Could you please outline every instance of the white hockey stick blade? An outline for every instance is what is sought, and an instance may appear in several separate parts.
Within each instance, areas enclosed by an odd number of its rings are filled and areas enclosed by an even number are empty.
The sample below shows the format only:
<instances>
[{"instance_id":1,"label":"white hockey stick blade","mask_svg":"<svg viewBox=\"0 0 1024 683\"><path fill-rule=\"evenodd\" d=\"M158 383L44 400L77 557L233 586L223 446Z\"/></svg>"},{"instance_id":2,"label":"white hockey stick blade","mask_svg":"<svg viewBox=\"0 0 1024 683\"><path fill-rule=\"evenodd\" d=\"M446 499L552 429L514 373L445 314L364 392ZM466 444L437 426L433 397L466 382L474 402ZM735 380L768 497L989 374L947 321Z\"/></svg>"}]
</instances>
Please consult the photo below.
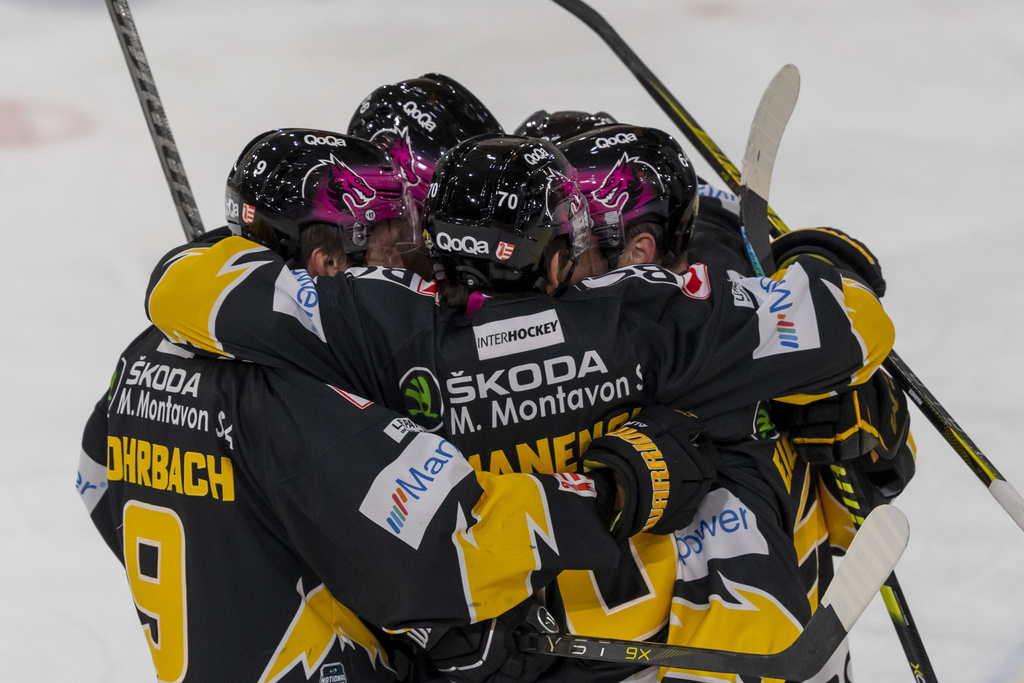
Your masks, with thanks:
<instances>
[{"instance_id":1,"label":"white hockey stick blade","mask_svg":"<svg viewBox=\"0 0 1024 683\"><path fill-rule=\"evenodd\" d=\"M797 101L800 83L799 71L791 64L787 64L775 75L761 98L752 123L742 164L740 196L743 236L755 274L769 277L775 270L770 240L772 225L769 215L768 197L775 160L782 136Z\"/></svg>"},{"instance_id":2,"label":"white hockey stick blade","mask_svg":"<svg viewBox=\"0 0 1024 683\"><path fill-rule=\"evenodd\" d=\"M800 76L797 67L788 63L780 69L770 83L759 104L751 127L741 167L742 185L747 187L763 199L768 200L773 168L781 139L798 99L800 87Z\"/></svg>"},{"instance_id":3,"label":"white hockey stick blade","mask_svg":"<svg viewBox=\"0 0 1024 683\"><path fill-rule=\"evenodd\" d=\"M909 526L903 513L889 504L877 508L868 516L850 546L818 609L796 641L783 651L771 654L754 654L645 642L535 633L518 633L518 645L521 651L602 661L738 674L746 676L792 680L807 680L819 672L846 637L856 621L892 572L909 539Z\"/></svg>"},{"instance_id":4,"label":"white hockey stick blade","mask_svg":"<svg viewBox=\"0 0 1024 683\"><path fill-rule=\"evenodd\" d=\"M892 571L903 552L909 539L909 524L904 514L892 505L881 505L871 512L857 532L850 550L859 543L864 544L855 552L848 552L841 562L833 580L821 601L822 607L831 605L845 628L849 631Z\"/></svg>"}]
</instances>

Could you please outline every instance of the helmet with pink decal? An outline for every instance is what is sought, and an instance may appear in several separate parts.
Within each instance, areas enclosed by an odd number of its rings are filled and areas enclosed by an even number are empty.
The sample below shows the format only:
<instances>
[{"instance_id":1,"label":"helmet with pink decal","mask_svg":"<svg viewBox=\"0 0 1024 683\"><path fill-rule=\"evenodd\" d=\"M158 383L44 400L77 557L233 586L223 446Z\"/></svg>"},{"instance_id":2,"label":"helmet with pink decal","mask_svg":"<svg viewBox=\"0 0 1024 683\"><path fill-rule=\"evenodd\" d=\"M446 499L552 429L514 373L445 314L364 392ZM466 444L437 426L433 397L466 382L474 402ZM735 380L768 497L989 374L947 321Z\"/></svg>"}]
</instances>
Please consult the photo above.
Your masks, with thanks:
<instances>
[{"instance_id":1,"label":"helmet with pink decal","mask_svg":"<svg viewBox=\"0 0 1024 683\"><path fill-rule=\"evenodd\" d=\"M461 141L480 134L505 132L499 122L475 95L460 83L443 74L429 73L419 77L378 87L363 100L349 123L348 134L374 142L385 149L404 175L411 196L418 207L422 206L436 163L444 153Z\"/></svg>"},{"instance_id":2,"label":"helmet with pink decal","mask_svg":"<svg viewBox=\"0 0 1024 683\"><path fill-rule=\"evenodd\" d=\"M424 240L431 251L439 279L464 286L470 291L517 292L544 291L550 247L557 239L568 248L567 256L573 267L579 255L590 246L590 223L586 202L577 185L576 172L554 144L541 139L502 135L483 135L462 142L447 153L437 166L424 207Z\"/></svg>"},{"instance_id":3,"label":"helmet with pink decal","mask_svg":"<svg viewBox=\"0 0 1024 683\"><path fill-rule=\"evenodd\" d=\"M383 221L395 221L400 227L399 246L417 242L418 224L416 211L409 198L400 171L380 148L364 140L324 130L289 128L266 132L249 143L237 160L227 180L226 193L226 218L233 232L271 248L288 260L299 256L300 234L311 225L324 224L340 228L345 250L355 265L361 263L373 229Z\"/></svg>"},{"instance_id":4,"label":"helmet with pink decal","mask_svg":"<svg viewBox=\"0 0 1024 683\"><path fill-rule=\"evenodd\" d=\"M587 200L594 226L593 231L603 255L614 268L625 245L626 229L639 223L651 223L660 227L658 246L663 263L668 263L685 250L696 214L698 202L698 182L695 169L673 137L659 129L619 124L597 128L561 142L558 146L579 173L579 185Z\"/></svg>"}]
</instances>

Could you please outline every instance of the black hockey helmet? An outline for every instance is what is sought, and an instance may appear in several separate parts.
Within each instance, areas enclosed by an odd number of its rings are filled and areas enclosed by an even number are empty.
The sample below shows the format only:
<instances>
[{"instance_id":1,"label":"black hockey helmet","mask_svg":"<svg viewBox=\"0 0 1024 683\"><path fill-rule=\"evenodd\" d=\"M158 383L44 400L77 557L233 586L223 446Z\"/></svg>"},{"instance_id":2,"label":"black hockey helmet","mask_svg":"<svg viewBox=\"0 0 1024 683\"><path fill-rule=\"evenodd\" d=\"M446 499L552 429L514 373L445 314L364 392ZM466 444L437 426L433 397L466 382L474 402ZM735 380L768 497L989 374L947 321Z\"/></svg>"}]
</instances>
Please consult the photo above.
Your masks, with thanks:
<instances>
[{"instance_id":1,"label":"black hockey helmet","mask_svg":"<svg viewBox=\"0 0 1024 683\"><path fill-rule=\"evenodd\" d=\"M299 236L304 228L320 223L341 227L346 252L359 264L366 251L371 231L382 220L400 219L404 234L399 236L399 249L408 248L418 242L418 223L416 211L406 191L401 174L388 156L377 146L364 140L323 130L292 128L270 131L259 136L246 146L229 175L226 188L226 216L232 231L276 251L287 260L299 256Z\"/></svg>"},{"instance_id":2,"label":"black hockey helmet","mask_svg":"<svg viewBox=\"0 0 1024 683\"><path fill-rule=\"evenodd\" d=\"M616 120L604 111L593 113L570 110L563 110L550 113L545 110L538 110L520 124L513 133L516 135L534 137L545 139L557 144L567 139L584 133L599 127L616 124Z\"/></svg>"},{"instance_id":3,"label":"black hockey helmet","mask_svg":"<svg viewBox=\"0 0 1024 683\"><path fill-rule=\"evenodd\" d=\"M429 73L422 76L379 87L364 99L349 122L348 134L372 141L388 152L394 162L402 171L416 206L422 206L437 160L448 150L461 141L480 134L505 132L498 121L474 94L452 78L439 73Z\"/></svg>"},{"instance_id":4,"label":"black hockey helmet","mask_svg":"<svg viewBox=\"0 0 1024 683\"><path fill-rule=\"evenodd\" d=\"M556 238L568 236L569 257L572 262L590 245L590 222L585 201L577 185L576 172L555 145L541 139L502 135L477 136L460 144L447 153L437 166L424 208L424 240L431 251L439 278L464 285L469 289L511 292L545 289L545 251Z\"/></svg>"},{"instance_id":5,"label":"black hockey helmet","mask_svg":"<svg viewBox=\"0 0 1024 683\"><path fill-rule=\"evenodd\" d=\"M613 268L624 247L626 228L639 222L650 222L662 227L658 246L664 263L670 262L685 250L697 211L698 201L698 180L693 166L678 144L669 134L657 129L618 124L595 129L562 142L559 147L579 173L579 186L587 199L595 236L603 254Z\"/></svg>"}]
</instances>

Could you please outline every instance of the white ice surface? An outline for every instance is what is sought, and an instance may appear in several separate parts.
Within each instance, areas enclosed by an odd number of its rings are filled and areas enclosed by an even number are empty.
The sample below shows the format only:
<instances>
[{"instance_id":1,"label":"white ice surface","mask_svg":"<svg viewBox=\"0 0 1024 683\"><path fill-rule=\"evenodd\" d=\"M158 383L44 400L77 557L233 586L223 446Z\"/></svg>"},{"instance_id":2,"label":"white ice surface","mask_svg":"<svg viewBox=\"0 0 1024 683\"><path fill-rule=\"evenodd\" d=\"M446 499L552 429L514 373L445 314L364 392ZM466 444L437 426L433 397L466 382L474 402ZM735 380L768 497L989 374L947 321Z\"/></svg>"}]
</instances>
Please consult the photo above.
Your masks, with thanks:
<instances>
[{"instance_id":1,"label":"white ice surface","mask_svg":"<svg viewBox=\"0 0 1024 683\"><path fill-rule=\"evenodd\" d=\"M791 227L832 224L865 240L887 268L887 307L898 329L897 350L1010 481L1024 487L1024 374L1020 357L1022 305L1016 282L1024 253L1024 220L1021 209L1024 103L1024 4L1017 0L922 0L845 2L724 0L593 1L722 149L739 164L752 114L766 84L782 64L792 62L802 70L802 92L777 158L770 202ZM6 266L0 267L0 445L0 681L123 683L152 680L152 669L121 569L92 528L74 486L81 429L94 402L104 391L118 353L145 325L141 299L151 266L183 236L106 10L99 0L0 0L0 213ZM343 131L358 102L376 86L431 71L446 72L474 90L510 130L537 108L605 110L622 120L674 130L670 121L594 33L547 0L216 0L136 0L134 16L206 227L221 225L223 181L240 148L255 134L279 126L314 126ZM920 473L898 504L910 519L913 537L897 572L942 681L1024 681L1024 535L929 424L915 413ZM853 653L858 681L912 681L881 599L876 599L853 632Z\"/></svg>"}]
</instances>

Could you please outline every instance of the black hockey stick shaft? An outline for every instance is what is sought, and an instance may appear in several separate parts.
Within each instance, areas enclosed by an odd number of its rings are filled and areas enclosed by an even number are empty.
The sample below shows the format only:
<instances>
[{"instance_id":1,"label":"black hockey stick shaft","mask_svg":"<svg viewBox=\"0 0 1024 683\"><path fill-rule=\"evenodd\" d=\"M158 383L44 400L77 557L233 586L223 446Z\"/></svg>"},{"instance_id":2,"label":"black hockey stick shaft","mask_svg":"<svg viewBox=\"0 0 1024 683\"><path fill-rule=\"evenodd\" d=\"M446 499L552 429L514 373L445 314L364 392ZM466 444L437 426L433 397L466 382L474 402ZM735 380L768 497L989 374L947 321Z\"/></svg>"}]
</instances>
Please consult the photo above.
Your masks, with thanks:
<instances>
[{"instance_id":1,"label":"black hockey stick shaft","mask_svg":"<svg viewBox=\"0 0 1024 683\"><path fill-rule=\"evenodd\" d=\"M739 194L741 182L736 168L710 137L692 118L671 94L640 60L603 17L581 0L552 0L589 26L603 39L661 107L673 120L706 161L718 172L733 192ZM892 350L884 365L928 419L962 458L1021 529L1024 530L1024 498L997 470L896 353ZM775 232L789 232L788 227L768 205L767 211Z\"/></svg>"},{"instance_id":2,"label":"black hockey stick shaft","mask_svg":"<svg viewBox=\"0 0 1024 683\"><path fill-rule=\"evenodd\" d=\"M906 597L899 583L895 571L884 581L881 592L888 612L912 672L917 683L937 683L938 679L910 610ZM849 513L855 528L860 529L864 521L864 516L869 510L864 492L867 485L862 475L839 464L831 465L832 474L843 498L843 503Z\"/></svg>"},{"instance_id":3,"label":"black hockey stick shaft","mask_svg":"<svg viewBox=\"0 0 1024 683\"><path fill-rule=\"evenodd\" d=\"M730 673L754 677L775 678L786 680L806 680L818 673L845 638L900 558L909 538L909 526L904 515L893 506L884 505L875 510L865 521L862 531L856 536L814 615L797 639L787 648L777 653L755 654L644 642L522 632L518 637L518 647L525 652L620 663L657 665L673 668Z\"/></svg>"},{"instance_id":4,"label":"black hockey stick shaft","mask_svg":"<svg viewBox=\"0 0 1024 683\"><path fill-rule=\"evenodd\" d=\"M901 388L964 461L975 475L988 489L990 493L1022 530L1024 530L1024 499L1014 486L1007 481L908 366L895 351L891 351L883 365Z\"/></svg>"},{"instance_id":5,"label":"black hockey stick shaft","mask_svg":"<svg viewBox=\"0 0 1024 683\"><path fill-rule=\"evenodd\" d=\"M190 187L144 52L126 0L106 0L107 6L155 147L186 237L190 241L205 233L195 200Z\"/></svg>"},{"instance_id":6,"label":"black hockey stick shaft","mask_svg":"<svg viewBox=\"0 0 1024 683\"><path fill-rule=\"evenodd\" d=\"M626 66L662 109L673 121L688 140L734 193L740 195L741 173L690 114L601 15L581 0L552 0L582 21L599 35ZM774 228L775 235L788 232L788 228L769 205L767 211Z\"/></svg>"}]
</instances>

